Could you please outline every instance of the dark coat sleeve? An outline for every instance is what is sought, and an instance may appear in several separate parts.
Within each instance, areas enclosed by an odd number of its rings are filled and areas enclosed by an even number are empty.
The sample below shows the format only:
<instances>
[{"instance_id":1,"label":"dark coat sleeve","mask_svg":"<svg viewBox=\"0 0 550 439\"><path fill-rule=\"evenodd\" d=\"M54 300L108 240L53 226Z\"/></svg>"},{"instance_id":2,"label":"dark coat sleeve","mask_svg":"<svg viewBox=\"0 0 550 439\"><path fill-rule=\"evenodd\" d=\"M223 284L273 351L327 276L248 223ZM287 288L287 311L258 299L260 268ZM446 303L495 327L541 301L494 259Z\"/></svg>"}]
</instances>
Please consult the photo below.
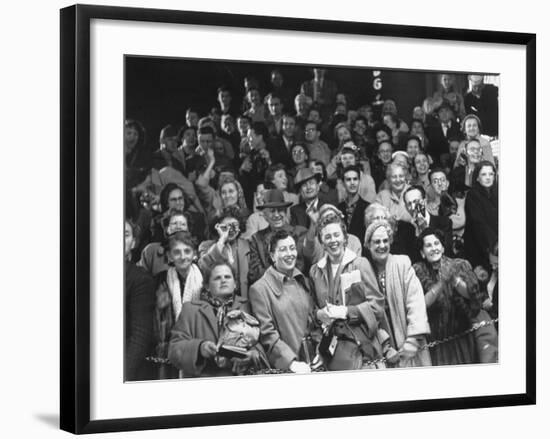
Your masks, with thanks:
<instances>
[{"instance_id":1,"label":"dark coat sleeve","mask_svg":"<svg viewBox=\"0 0 550 439\"><path fill-rule=\"evenodd\" d=\"M443 234L444 238L444 242L445 252L447 255L451 255L453 246L452 227L452 222L449 218L440 216L432 216L432 220L430 223L431 227L439 230Z\"/></svg>"},{"instance_id":2,"label":"dark coat sleeve","mask_svg":"<svg viewBox=\"0 0 550 439\"><path fill-rule=\"evenodd\" d=\"M261 239L260 235L256 234L251 237L250 242L249 264L248 279L248 285L251 285L261 278L265 271L267 267L265 267L263 262L261 253L266 246L258 241Z\"/></svg>"},{"instance_id":3,"label":"dark coat sleeve","mask_svg":"<svg viewBox=\"0 0 550 439\"><path fill-rule=\"evenodd\" d=\"M493 213L492 210L497 208L494 208L490 205L491 201L488 199L484 199L482 195L477 192L474 188L467 195L465 203L466 221L466 226L472 234L474 241L478 243L478 248L482 248L487 253L492 246L498 241L498 229L492 222Z\"/></svg>"},{"instance_id":4,"label":"dark coat sleeve","mask_svg":"<svg viewBox=\"0 0 550 439\"><path fill-rule=\"evenodd\" d=\"M200 376L208 362L200 355L200 346L202 342L207 340L216 343L218 335L211 332L205 323L201 324L199 316L200 311L198 306L192 303L184 303L179 317L173 328L168 353L168 359L175 367L183 371L185 376Z\"/></svg>"},{"instance_id":5,"label":"dark coat sleeve","mask_svg":"<svg viewBox=\"0 0 550 439\"><path fill-rule=\"evenodd\" d=\"M125 380L140 380L139 371L151 349L153 338L153 316L155 304L155 283L153 278L144 270L139 267L127 264L126 297L126 331Z\"/></svg>"}]
</instances>

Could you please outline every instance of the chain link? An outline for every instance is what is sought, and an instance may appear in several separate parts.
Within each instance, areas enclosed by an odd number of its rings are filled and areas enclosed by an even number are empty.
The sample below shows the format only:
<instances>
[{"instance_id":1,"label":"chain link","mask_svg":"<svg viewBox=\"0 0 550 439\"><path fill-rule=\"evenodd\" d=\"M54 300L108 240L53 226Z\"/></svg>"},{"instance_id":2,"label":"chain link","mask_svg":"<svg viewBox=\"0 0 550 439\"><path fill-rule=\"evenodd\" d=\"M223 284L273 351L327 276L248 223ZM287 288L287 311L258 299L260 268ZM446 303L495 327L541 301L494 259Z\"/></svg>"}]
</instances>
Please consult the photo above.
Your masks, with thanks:
<instances>
[{"instance_id":1,"label":"chain link","mask_svg":"<svg viewBox=\"0 0 550 439\"><path fill-rule=\"evenodd\" d=\"M147 358L146 356L146 361L148 361L157 364L171 364L169 360L167 358L155 357L148 356Z\"/></svg>"},{"instance_id":2,"label":"chain link","mask_svg":"<svg viewBox=\"0 0 550 439\"><path fill-rule=\"evenodd\" d=\"M487 321L483 321L476 323L470 328L458 334L451 336L446 337L440 340L430 342L420 348L419 350L423 350L432 348L439 345L452 341L470 334L486 326L490 326L497 322L498 322L498 318Z\"/></svg>"},{"instance_id":3,"label":"chain link","mask_svg":"<svg viewBox=\"0 0 550 439\"><path fill-rule=\"evenodd\" d=\"M439 345L447 343L470 334L484 327L492 325L498 322L498 318L487 321L483 321L473 324L472 327L458 334L428 343L419 348L419 351L430 349ZM252 369L248 371L247 375L268 374L281 374L290 372L289 370L283 369L276 369L271 368L265 369L256 370ZM158 364L171 364L167 358L153 357L146 357L146 360ZM370 361L364 362L362 366L375 366L379 364L388 362L383 356L382 358ZM314 372L322 372L327 370L323 367L311 370Z\"/></svg>"}]
</instances>

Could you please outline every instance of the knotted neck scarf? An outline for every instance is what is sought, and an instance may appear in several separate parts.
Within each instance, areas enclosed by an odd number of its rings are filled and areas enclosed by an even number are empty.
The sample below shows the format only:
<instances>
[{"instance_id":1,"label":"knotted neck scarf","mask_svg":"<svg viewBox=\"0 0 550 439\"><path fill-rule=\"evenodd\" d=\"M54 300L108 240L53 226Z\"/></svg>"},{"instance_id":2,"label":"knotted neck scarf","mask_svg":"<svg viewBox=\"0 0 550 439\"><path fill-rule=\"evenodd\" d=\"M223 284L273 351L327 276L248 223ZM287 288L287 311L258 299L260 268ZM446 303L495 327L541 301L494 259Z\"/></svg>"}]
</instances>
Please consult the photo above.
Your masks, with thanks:
<instances>
[{"instance_id":1,"label":"knotted neck scarf","mask_svg":"<svg viewBox=\"0 0 550 439\"><path fill-rule=\"evenodd\" d=\"M210 304L213 308L214 313L216 317L218 332L222 328L225 317L228 311L232 308L234 301L233 296L227 300L222 300L218 298L214 297L207 291L203 290L201 293L200 299Z\"/></svg>"}]
</instances>

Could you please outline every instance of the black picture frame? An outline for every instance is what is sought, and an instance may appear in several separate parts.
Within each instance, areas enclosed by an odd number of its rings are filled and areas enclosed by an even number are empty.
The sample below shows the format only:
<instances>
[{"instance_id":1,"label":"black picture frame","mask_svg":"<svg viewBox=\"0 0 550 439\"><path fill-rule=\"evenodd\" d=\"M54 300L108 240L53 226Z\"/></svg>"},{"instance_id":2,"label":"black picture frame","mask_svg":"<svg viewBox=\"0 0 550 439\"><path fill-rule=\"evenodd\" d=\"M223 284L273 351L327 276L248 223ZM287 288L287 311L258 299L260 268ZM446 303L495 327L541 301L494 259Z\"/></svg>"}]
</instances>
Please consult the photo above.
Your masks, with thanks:
<instances>
[{"instance_id":1,"label":"black picture frame","mask_svg":"<svg viewBox=\"0 0 550 439\"><path fill-rule=\"evenodd\" d=\"M62 429L76 434L152 429L336 417L535 404L536 399L536 317L535 310L536 282L536 149L536 34L516 33L306 19L117 7L75 5L61 10L60 30L61 132L61 282L60 423ZM490 396L327 406L217 413L188 414L124 419L90 420L90 246L90 23L93 19L116 20L220 26L361 35L520 45L526 47L526 145L533 145L527 162L526 231L525 242L527 259L526 293L526 363L525 393Z\"/></svg>"}]
</instances>

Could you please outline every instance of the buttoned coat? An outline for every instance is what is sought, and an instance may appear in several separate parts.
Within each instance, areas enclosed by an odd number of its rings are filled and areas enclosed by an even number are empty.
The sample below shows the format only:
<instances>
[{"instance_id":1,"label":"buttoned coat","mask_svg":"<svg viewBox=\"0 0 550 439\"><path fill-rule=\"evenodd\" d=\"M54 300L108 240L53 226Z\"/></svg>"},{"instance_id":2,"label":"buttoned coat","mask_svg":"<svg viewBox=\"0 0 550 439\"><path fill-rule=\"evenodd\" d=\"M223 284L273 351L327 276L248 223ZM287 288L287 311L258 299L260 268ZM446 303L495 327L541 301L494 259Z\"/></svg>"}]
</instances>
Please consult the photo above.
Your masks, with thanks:
<instances>
[{"instance_id":1,"label":"buttoned coat","mask_svg":"<svg viewBox=\"0 0 550 439\"><path fill-rule=\"evenodd\" d=\"M284 276L272 266L267 269L262 278L252 285L249 292L250 302L253 315L260 321L260 341L267 354L271 366L280 369L288 369L293 360L298 360L302 342L313 326L313 301L308 284L303 274L295 268L293 277L298 283L298 294L289 294L282 280Z\"/></svg>"}]
</instances>

